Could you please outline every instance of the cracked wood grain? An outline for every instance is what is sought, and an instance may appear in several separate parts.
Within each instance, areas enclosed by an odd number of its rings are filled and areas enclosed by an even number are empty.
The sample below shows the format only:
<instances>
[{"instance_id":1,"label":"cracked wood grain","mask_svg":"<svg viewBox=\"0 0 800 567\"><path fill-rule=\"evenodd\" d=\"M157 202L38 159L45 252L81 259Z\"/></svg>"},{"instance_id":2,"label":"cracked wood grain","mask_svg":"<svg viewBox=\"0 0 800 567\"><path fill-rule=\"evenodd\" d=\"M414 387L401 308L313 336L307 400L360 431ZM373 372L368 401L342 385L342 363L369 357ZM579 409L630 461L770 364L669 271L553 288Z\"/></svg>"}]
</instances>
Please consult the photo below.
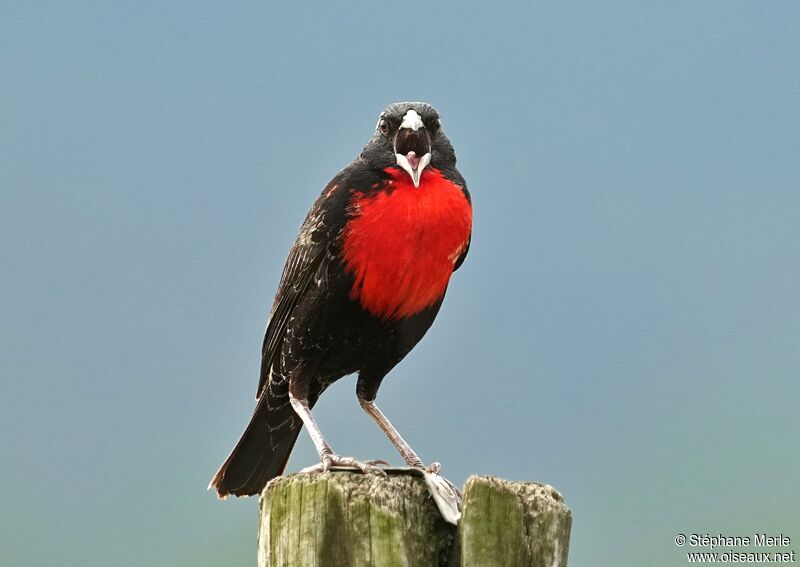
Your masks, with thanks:
<instances>
[{"instance_id":1,"label":"cracked wood grain","mask_svg":"<svg viewBox=\"0 0 800 567\"><path fill-rule=\"evenodd\" d=\"M566 566L571 520L571 514L560 494L548 485L505 481L491 477L471 477L465 486L462 523L457 527L442 520L422 478L398 474L385 477L344 472L299 474L276 478L268 484L261 496L258 553L258 567L483 567L561 567Z\"/></svg>"}]
</instances>

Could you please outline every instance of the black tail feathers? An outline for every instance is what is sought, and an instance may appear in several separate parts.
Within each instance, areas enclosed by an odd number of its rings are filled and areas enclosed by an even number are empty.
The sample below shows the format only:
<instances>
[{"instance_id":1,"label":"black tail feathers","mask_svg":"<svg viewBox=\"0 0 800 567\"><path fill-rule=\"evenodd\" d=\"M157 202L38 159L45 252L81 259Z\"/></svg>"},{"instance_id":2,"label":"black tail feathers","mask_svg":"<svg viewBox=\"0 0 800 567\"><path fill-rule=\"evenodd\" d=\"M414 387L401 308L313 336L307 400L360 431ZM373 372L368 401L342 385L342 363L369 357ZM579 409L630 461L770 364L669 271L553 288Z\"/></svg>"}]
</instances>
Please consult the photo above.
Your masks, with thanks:
<instances>
[{"instance_id":1,"label":"black tail feathers","mask_svg":"<svg viewBox=\"0 0 800 567\"><path fill-rule=\"evenodd\" d=\"M233 451L212 479L208 489L214 488L221 499L231 494L238 496L248 496L260 493L271 479L282 474L303 423L293 410L287 400L277 408L270 407L269 396L266 392L259 401L249 424Z\"/></svg>"}]
</instances>

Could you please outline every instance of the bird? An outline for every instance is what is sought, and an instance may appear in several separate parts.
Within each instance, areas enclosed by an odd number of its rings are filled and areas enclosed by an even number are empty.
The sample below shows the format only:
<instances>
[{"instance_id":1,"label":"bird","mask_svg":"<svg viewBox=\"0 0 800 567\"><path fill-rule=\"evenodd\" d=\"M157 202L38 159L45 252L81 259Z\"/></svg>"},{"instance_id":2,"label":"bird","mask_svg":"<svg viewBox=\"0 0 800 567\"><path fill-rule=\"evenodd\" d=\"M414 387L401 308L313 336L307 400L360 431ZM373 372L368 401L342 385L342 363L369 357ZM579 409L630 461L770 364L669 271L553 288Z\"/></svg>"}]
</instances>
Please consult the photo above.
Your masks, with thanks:
<instances>
[{"instance_id":1,"label":"bird","mask_svg":"<svg viewBox=\"0 0 800 567\"><path fill-rule=\"evenodd\" d=\"M362 461L335 453L324 437L311 411L324 390L338 379L357 372L356 395L361 406L387 436L408 466L438 472L438 462L427 467L374 402L383 379L421 340L438 314L452 275L465 261L472 238L472 200L465 181L456 167L455 150L445 134L436 108L424 102L391 103L380 115L373 134L358 156L326 185L308 213L287 258L269 316L263 344L255 411L244 433L209 485L220 497L258 495L272 478L282 475L301 428L305 426L319 456L319 464L306 470L326 471L333 467L354 467L366 473L385 474L379 466L387 461Z\"/></svg>"}]
</instances>

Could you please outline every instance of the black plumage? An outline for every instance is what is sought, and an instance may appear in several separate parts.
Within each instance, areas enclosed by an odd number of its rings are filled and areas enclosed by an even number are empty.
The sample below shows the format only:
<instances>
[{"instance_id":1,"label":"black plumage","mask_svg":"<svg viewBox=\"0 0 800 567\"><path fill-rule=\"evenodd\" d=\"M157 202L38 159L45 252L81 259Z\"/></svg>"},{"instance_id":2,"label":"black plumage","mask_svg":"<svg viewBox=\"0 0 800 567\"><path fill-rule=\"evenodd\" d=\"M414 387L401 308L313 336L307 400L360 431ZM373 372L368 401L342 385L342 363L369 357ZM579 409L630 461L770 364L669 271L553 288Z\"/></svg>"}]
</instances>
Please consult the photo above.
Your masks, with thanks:
<instances>
[{"instance_id":1,"label":"black plumage","mask_svg":"<svg viewBox=\"0 0 800 567\"><path fill-rule=\"evenodd\" d=\"M422 464L393 428L387 430L372 402L384 377L423 337L439 311L446 287L446 281L439 297L416 312L400 316L376 313L355 297L356 275L347 261L346 234L349 224L363 212L358 203L368 203L375 194L404 190L410 196L398 204L417 198L400 179L402 172L395 142L399 132L406 134L411 118L422 121L412 133L423 141L404 142L403 152L413 164L418 159L414 147L430 153L430 167L418 190L431 191L457 188L472 216L467 186L456 168L453 148L440 128L438 112L424 103L398 103L384 110L374 135L360 155L329 182L310 210L291 249L275 297L263 343L261 371L256 408L246 431L211 483L220 496L257 494L270 479L282 473L302 425L308 425L325 469L332 464L352 462L366 470L373 467L335 455L322 438L309 412L326 387L343 376L358 372L357 395L368 412L378 421L410 464ZM462 264L469 246L469 235L451 263L452 271ZM420 239L436 229L447 235L449 231L420 220ZM381 227L379 218L371 225L390 232L392 227ZM430 217L447 219L447 209ZM439 197L431 194L427 202L437 205ZM457 202L457 198L449 196L447 202ZM460 208L456 214L466 215Z\"/></svg>"}]
</instances>

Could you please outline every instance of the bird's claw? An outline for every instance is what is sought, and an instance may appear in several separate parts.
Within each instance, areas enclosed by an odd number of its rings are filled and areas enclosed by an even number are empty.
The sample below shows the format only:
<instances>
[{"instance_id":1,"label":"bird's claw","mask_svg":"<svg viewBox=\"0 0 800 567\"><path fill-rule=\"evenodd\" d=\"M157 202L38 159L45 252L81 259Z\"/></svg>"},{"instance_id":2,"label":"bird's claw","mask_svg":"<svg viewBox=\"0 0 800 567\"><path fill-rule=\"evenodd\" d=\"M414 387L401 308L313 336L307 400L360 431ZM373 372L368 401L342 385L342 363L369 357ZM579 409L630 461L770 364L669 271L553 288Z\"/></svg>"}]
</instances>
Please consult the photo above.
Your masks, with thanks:
<instances>
[{"instance_id":1,"label":"bird's claw","mask_svg":"<svg viewBox=\"0 0 800 567\"><path fill-rule=\"evenodd\" d=\"M333 467L351 467L359 469L363 474L376 474L386 476L386 472L377 465L381 464L388 465L387 461L379 460L360 461L351 457L346 457L331 453L327 453L321 456L321 463L303 469L300 471L306 473L315 472L328 472Z\"/></svg>"},{"instance_id":2,"label":"bird's claw","mask_svg":"<svg viewBox=\"0 0 800 567\"><path fill-rule=\"evenodd\" d=\"M422 470L423 472L431 474L439 474L441 470L441 464L438 462L434 462L427 466L420 460L415 460L407 459L407 463L410 467Z\"/></svg>"}]
</instances>

